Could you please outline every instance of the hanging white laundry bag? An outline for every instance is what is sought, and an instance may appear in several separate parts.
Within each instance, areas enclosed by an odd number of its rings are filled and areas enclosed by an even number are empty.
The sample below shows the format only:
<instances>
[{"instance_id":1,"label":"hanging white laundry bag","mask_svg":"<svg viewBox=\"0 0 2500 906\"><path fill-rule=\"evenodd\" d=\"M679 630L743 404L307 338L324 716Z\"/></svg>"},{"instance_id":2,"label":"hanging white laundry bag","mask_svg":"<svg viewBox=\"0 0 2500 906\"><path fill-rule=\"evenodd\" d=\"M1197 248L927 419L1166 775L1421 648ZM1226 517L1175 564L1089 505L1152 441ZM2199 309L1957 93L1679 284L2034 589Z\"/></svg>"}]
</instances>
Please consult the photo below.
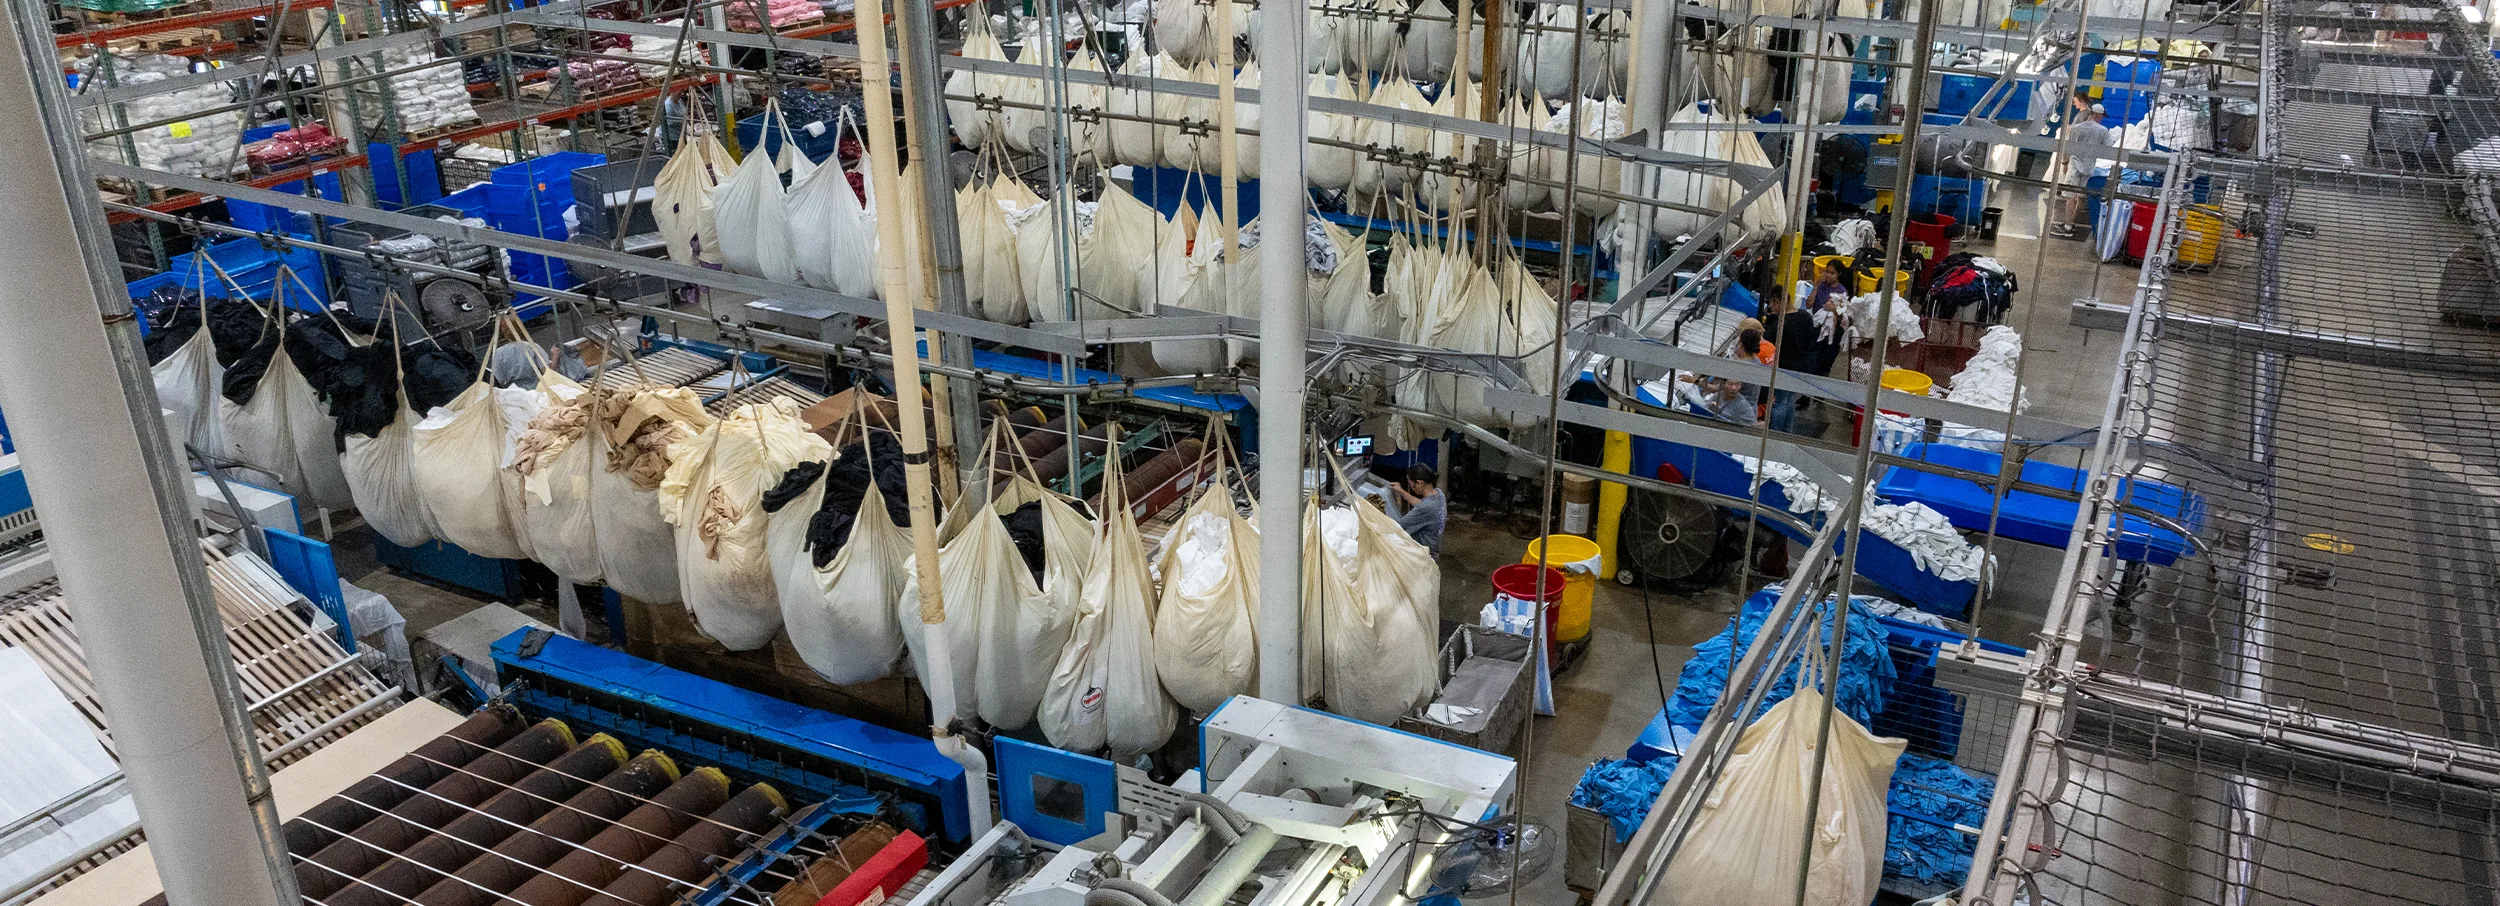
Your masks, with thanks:
<instances>
[{"instance_id":1,"label":"hanging white laundry bag","mask_svg":"<svg viewBox=\"0 0 2500 906\"><path fill-rule=\"evenodd\" d=\"M657 492L668 470L671 445L698 435L713 422L695 393L688 389L647 385L615 391L594 390L596 428L602 435L602 456L592 476L592 519L605 583L621 595L657 605L682 602L674 530L662 514ZM630 362L615 367L631 368Z\"/></svg>"},{"instance_id":2,"label":"hanging white laundry bag","mask_svg":"<svg viewBox=\"0 0 2500 906\"><path fill-rule=\"evenodd\" d=\"M800 421L798 404L786 397L741 406L694 437L671 445L669 469L658 491L661 512L673 527L682 596L702 632L734 652L763 648L782 627L782 615L765 539L767 517L760 500L797 463L826 459L830 447Z\"/></svg>"},{"instance_id":3,"label":"hanging white laundry bag","mask_svg":"<svg viewBox=\"0 0 2500 906\"><path fill-rule=\"evenodd\" d=\"M1198 497L1175 524L1161 559L1162 593L1156 612L1155 667L1166 692L1183 707L1203 716L1234 695L1250 693L1256 687L1258 662L1254 611L1258 597L1258 537L1252 524L1234 507L1232 486L1220 477L1203 484Z\"/></svg>"},{"instance_id":4,"label":"hanging white laundry bag","mask_svg":"<svg viewBox=\"0 0 2500 906\"><path fill-rule=\"evenodd\" d=\"M1016 600L1012 611L989 610L981 624L976 689L981 719L996 729L1015 730L1033 723L1051 683L1058 654L1067 650L1080 605L1083 579L1091 564L1096 527L1065 500L1028 477L1018 475L998 495L999 509L1009 512L1031 500L1039 503L1042 516L1044 563L1033 594Z\"/></svg>"},{"instance_id":5,"label":"hanging white laundry bag","mask_svg":"<svg viewBox=\"0 0 2500 906\"><path fill-rule=\"evenodd\" d=\"M1881 878L1888 819L1886 799L1893 772L1907 740L1876 737L1849 715L1830 711L1829 744L1818 759L1816 741L1827 708L1815 682L1801 679L1794 695L1774 705L1744 731L1661 881L1661 889L1676 891L1680 901L1735 906L1791 906L1798 902L1799 865L1806 865L1803 902L1812 906L1854 906L1873 901ZM1812 789L1818 761L1822 767L1819 798ZM1810 838L1800 829L1815 828Z\"/></svg>"},{"instance_id":6,"label":"hanging white laundry bag","mask_svg":"<svg viewBox=\"0 0 2500 906\"><path fill-rule=\"evenodd\" d=\"M672 262L690 265L722 263L717 221L713 208L715 188L729 177L735 165L716 137L699 125L700 117L687 116L678 147L655 178L652 214L657 229L663 236Z\"/></svg>"}]
</instances>

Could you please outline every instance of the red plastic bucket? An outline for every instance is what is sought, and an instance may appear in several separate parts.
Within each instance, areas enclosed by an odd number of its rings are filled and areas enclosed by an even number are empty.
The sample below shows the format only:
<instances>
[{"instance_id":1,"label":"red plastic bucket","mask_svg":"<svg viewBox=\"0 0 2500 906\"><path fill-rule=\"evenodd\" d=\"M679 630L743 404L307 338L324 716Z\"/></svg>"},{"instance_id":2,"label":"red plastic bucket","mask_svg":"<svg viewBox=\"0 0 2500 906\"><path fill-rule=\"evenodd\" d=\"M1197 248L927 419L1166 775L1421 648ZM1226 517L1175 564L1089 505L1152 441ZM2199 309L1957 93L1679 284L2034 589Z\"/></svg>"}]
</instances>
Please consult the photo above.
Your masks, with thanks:
<instances>
[{"instance_id":1,"label":"red plastic bucket","mask_svg":"<svg viewBox=\"0 0 2500 906\"><path fill-rule=\"evenodd\" d=\"M1540 567L1534 564L1521 563L1502 566L1493 571L1491 581L1497 593L1524 601L1539 601L1549 604L1560 602L1567 579L1562 571L1549 567ZM1538 595L1538 575L1540 571L1545 574L1543 595Z\"/></svg>"},{"instance_id":2,"label":"red plastic bucket","mask_svg":"<svg viewBox=\"0 0 2500 906\"><path fill-rule=\"evenodd\" d=\"M1497 594L1522 601L1541 601L1548 663L1558 663L1560 641L1556 637L1561 598L1568 578L1561 570L1530 563L1503 565L1492 572L1491 580ZM1544 574L1544 595L1540 598L1537 593L1540 572Z\"/></svg>"}]
</instances>

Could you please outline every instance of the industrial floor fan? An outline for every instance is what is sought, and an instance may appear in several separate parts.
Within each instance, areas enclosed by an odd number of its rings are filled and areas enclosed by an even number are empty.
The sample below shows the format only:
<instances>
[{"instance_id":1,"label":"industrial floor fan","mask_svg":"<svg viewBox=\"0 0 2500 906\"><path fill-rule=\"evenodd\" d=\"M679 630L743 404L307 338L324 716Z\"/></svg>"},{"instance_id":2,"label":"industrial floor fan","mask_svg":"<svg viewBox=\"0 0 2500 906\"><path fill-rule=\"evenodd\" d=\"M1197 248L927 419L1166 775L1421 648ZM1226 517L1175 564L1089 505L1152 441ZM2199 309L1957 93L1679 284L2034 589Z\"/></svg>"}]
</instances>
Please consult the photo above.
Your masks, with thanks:
<instances>
[{"instance_id":1,"label":"industrial floor fan","mask_svg":"<svg viewBox=\"0 0 2500 906\"><path fill-rule=\"evenodd\" d=\"M1619 536L1621 564L1615 579L1620 583L1688 593L1714 585L1727 560L1722 537L1725 520L1718 508L1694 499L1653 490L1629 488Z\"/></svg>"}]
</instances>

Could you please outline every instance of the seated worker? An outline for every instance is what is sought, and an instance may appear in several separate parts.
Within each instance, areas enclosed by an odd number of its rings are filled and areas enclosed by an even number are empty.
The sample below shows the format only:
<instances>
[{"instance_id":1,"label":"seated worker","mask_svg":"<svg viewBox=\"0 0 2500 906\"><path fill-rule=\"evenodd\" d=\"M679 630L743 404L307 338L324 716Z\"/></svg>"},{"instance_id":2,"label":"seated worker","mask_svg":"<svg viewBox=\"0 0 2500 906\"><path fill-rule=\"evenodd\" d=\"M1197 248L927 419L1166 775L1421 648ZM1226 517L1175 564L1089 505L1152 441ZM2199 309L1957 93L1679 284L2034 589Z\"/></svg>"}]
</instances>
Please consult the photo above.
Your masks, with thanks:
<instances>
[{"instance_id":1,"label":"seated worker","mask_svg":"<svg viewBox=\"0 0 2500 906\"><path fill-rule=\"evenodd\" d=\"M1415 541L1422 545L1437 558L1448 515L1446 497L1437 487L1437 476L1431 467L1418 464L1408 468L1404 480L1391 483L1388 511Z\"/></svg>"}]
</instances>

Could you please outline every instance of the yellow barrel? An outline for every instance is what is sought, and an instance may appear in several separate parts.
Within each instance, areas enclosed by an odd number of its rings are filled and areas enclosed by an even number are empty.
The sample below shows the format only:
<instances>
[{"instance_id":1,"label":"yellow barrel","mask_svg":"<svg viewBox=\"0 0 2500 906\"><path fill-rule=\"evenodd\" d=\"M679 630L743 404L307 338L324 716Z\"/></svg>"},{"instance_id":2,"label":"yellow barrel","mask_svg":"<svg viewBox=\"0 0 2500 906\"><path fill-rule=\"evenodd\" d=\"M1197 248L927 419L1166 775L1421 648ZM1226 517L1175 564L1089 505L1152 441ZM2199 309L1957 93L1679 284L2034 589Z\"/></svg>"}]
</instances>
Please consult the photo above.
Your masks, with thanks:
<instances>
[{"instance_id":1,"label":"yellow barrel","mask_svg":"<svg viewBox=\"0 0 2500 906\"><path fill-rule=\"evenodd\" d=\"M2182 208L2180 237L2171 263L2175 267L2191 269L2209 267L2216 263L2221 241L2224 235L2224 222L2217 208L2209 206L2190 206Z\"/></svg>"},{"instance_id":2,"label":"yellow barrel","mask_svg":"<svg viewBox=\"0 0 2500 906\"><path fill-rule=\"evenodd\" d=\"M1921 372L1909 369L1887 367L1882 376L1880 382L1883 388L1921 396L1927 395L1933 387L1933 378Z\"/></svg>"},{"instance_id":3,"label":"yellow barrel","mask_svg":"<svg viewBox=\"0 0 2500 906\"><path fill-rule=\"evenodd\" d=\"M1575 535L1551 535L1550 554L1544 541L1531 541L1521 562L1542 565L1561 570L1567 577L1554 630L1558 642L1573 642L1586 637L1590 631L1593 596L1598 573L1602 568L1602 552L1595 541Z\"/></svg>"},{"instance_id":4,"label":"yellow barrel","mask_svg":"<svg viewBox=\"0 0 2500 906\"><path fill-rule=\"evenodd\" d=\"M1878 291L1882 279L1886 271L1878 267L1871 267L1858 274L1855 291L1861 295ZM1901 287L1898 291L1907 292L1907 287Z\"/></svg>"}]
</instances>

